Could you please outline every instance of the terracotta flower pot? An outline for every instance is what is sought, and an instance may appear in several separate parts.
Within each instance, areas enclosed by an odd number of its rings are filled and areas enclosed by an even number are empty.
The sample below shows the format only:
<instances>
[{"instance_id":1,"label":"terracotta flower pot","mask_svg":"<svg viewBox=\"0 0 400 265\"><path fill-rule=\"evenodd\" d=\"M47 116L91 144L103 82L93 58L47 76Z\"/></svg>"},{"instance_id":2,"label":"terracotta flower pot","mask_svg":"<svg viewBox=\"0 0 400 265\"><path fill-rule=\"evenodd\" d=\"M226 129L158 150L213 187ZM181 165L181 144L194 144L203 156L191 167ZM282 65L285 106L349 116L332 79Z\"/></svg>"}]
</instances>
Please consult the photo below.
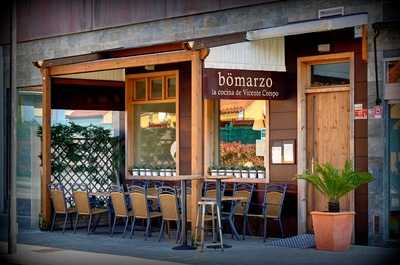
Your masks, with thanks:
<instances>
[{"instance_id":1,"label":"terracotta flower pot","mask_svg":"<svg viewBox=\"0 0 400 265\"><path fill-rule=\"evenodd\" d=\"M355 212L338 212L334 213L330 212L322 212L314 211L311 212L313 228L314 230L316 244L316 248L320 250L339 251L344 251L348 249L351 243L352 234L354 219Z\"/></svg>"}]
</instances>

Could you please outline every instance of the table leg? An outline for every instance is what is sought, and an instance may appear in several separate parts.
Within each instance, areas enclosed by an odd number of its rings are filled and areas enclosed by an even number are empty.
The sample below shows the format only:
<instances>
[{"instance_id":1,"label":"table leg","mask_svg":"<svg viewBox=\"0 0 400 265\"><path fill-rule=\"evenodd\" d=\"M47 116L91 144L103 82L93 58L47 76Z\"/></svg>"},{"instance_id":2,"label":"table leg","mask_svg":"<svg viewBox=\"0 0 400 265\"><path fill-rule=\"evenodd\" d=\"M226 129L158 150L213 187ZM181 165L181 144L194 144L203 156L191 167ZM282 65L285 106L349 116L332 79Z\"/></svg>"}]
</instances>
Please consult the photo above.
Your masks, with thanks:
<instances>
[{"instance_id":1,"label":"table leg","mask_svg":"<svg viewBox=\"0 0 400 265\"><path fill-rule=\"evenodd\" d=\"M219 208L220 213L219 213L221 216L221 196L222 198L221 191L221 179L216 178L216 201L218 206L217 208L217 212ZM221 246L219 245L211 245L213 246L209 246L209 248L221 248ZM231 248L232 246L225 244L223 244L223 248ZM223 239L221 238L222 236L222 227L221 227L220 240L222 241Z\"/></svg>"},{"instance_id":2,"label":"table leg","mask_svg":"<svg viewBox=\"0 0 400 265\"><path fill-rule=\"evenodd\" d=\"M196 249L196 248L187 244L187 225L186 227L187 219L187 204L186 197L187 199L186 190L186 180L181 180L181 206L182 210L181 223L182 221L181 228L181 233L182 241L181 239L182 244L177 246L173 247L174 250L191 250Z\"/></svg>"}]
</instances>

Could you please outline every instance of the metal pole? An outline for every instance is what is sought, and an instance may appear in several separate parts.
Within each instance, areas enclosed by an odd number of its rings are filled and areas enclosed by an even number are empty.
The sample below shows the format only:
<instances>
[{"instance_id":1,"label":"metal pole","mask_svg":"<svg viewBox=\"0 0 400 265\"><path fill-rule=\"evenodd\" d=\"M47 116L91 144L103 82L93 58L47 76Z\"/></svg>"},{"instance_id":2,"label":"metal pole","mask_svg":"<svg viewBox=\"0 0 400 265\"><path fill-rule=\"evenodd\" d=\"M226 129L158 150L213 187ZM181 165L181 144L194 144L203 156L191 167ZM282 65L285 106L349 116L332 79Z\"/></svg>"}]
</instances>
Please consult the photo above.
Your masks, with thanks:
<instances>
[{"instance_id":1,"label":"metal pole","mask_svg":"<svg viewBox=\"0 0 400 265\"><path fill-rule=\"evenodd\" d=\"M17 121L16 117L17 111L17 103L18 105L16 86L16 1L13 1L11 19L11 158L10 156L11 164L11 172L9 180L9 210L8 245L8 253L12 254L16 253L17 249L17 228L16 205L16 139L16 127Z\"/></svg>"}]
</instances>

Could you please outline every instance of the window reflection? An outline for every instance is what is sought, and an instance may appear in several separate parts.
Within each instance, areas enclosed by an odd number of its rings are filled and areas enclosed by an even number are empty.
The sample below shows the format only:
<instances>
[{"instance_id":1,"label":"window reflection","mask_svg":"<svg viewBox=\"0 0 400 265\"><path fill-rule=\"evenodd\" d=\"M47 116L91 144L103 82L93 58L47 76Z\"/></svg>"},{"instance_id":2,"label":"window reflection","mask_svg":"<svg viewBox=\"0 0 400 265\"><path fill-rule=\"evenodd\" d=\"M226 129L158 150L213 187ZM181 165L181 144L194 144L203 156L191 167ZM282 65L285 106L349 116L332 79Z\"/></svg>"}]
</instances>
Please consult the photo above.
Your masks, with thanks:
<instances>
[{"instance_id":1,"label":"window reflection","mask_svg":"<svg viewBox=\"0 0 400 265\"><path fill-rule=\"evenodd\" d=\"M220 143L219 145L220 165L233 167L246 166L250 167L255 166L264 166L265 130L265 100L220 100L220 118L219 135Z\"/></svg>"},{"instance_id":2,"label":"window reflection","mask_svg":"<svg viewBox=\"0 0 400 265\"><path fill-rule=\"evenodd\" d=\"M165 167L175 166L176 152L176 112L175 103L161 103L157 104L139 104L135 105L134 110L134 165L141 165Z\"/></svg>"},{"instance_id":3,"label":"window reflection","mask_svg":"<svg viewBox=\"0 0 400 265\"><path fill-rule=\"evenodd\" d=\"M323 64L311 65L311 86L315 87L316 86L324 86L341 85L345 85L351 83L349 78L350 74L349 62L345 62L341 63L337 63Z\"/></svg>"}]
</instances>

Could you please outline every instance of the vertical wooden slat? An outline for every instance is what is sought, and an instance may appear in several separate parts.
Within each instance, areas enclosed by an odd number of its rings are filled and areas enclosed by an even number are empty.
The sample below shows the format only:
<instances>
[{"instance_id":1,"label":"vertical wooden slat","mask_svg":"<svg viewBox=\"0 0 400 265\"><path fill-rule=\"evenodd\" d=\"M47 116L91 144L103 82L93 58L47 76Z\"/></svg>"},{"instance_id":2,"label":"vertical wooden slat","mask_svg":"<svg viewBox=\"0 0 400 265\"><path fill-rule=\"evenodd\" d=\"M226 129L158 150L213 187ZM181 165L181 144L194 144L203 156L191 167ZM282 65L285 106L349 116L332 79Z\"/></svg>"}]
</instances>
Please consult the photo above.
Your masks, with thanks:
<instances>
[{"instance_id":1,"label":"vertical wooden slat","mask_svg":"<svg viewBox=\"0 0 400 265\"><path fill-rule=\"evenodd\" d=\"M202 117L203 111L202 88L202 64L199 52L193 52L192 56L191 67L191 78L192 86L191 103L192 101L191 110L191 134L191 159L192 157L191 166L191 174L203 174L203 156L202 152L203 148L203 126ZM202 180L194 180L192 183L192 197L191 208L193 209L191 219L194 220L191 224L192 231L195 232L195 223L197 211L197 204L200 198L201 194L201 190Z\"/></svg>"},{"instance_id":2,"label":"vertical wooden slat","mask_svg":"<svg viewBox=\"0 0 400 265\"><path fill-rule=\"evenodd\" d=\"M214 112L213 105L213 100L209 99L204 99L204 169L203 169L205 173L207 173L209 166L213 163L214 159L213 154L214 143L213 142L214 138L213 117Z\"/></svg>"},{"instance_id":3,"label":"vertical wooden slat","mask_svg":"<svg viewBox=\"0 0 400 265\"><path fill-rule=\"evenodd\" d=\"M43 220L49 223L51 218L51 214L50 197L49 192L47 187L51 180L51 85L49 73L48 69L44 68L42 71L43 93L42 110L42 167L43 169L41 179L41 209Z\"/></svg>"},{"instance_id":4,"label":"vertical wooden slat","mask_svg":"<svg viewBox=\"0 0 400 265\"><path fill-rule=\"evenodd\" d=\"M362 55L361 57L363 61L367 62L368 60L368 25L363 25L362 30Z\"/></svg>"},{"instance_id":5,"label":"vertical wooden slat","mask_svg":"<svg viewBox=\"0 0 400 265\"><path fill-rule=\"evenodd\" d=\"M307 77L307 67L299 57L297 64L297 87L298 91L297 102L297 119L298 123L297 127L298 133L297 137L298 141L297 156L299 158L297 162L297 173L302 174L306 169L306 136L305 123L306 119L305 104L305 96L304 92L305 84ZM306 194L307 190L307 186L306 181L302 179L297 179L298 213L298 224L297 226L298 234L302 234L306 233L307 207L307 198Z\"/></svg>"},{"instance_id":6,"label":"vertical wooden slat","mask_svg":"<svg viewBox=\"0 0 400 265\"><path fill-rule=\"evenodd\" d=\"M266 108L265 115L265 124L266 128L265 141L264 158L265 174L266 182L269 183L271 179L270 176L270 161L269 157L270 149L270 107L269 100L266 100L265 103L265 110Z\"/></svg>"}]
</instances>

